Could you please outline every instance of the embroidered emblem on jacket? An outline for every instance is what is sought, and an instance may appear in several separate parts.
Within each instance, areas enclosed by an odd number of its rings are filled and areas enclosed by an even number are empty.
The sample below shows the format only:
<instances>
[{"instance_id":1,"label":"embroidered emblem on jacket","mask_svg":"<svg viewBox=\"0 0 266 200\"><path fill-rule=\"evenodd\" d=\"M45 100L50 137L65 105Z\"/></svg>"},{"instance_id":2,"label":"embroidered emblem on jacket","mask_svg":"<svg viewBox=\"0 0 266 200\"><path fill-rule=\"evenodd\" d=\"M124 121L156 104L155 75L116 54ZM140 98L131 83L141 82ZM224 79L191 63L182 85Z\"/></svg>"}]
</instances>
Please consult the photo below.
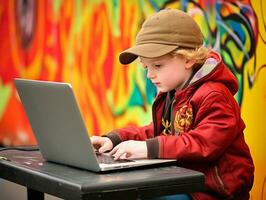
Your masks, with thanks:
<instances>
[{"instance_id":1,"label":"embroidered emblem on jacket","mask_svg":"<svg viewBox=\"0 0 266 200\"><path fill-rule=\"evenodd\" d=\"M192 123L193 118L193 114L192 107L189 105L185 105L182 107L176 112L174 124L174 128L176 132L184 132L188 131Z\"/></svg>"},{"instance_id":2,"label":"embroidered emblem on jacket","mask_svg":"<svg viewBox=\"0 0 266 200\"><path fill-rule=\"evenodd\" d=\"M169 123L170 122L166 119L165 121L164 118L162 118L162 124L164 128L163 133L162 131L163 135L168 135L169 134L171 130L170 131L171 126L171 122Z\"/></svg>"}]
</instances>

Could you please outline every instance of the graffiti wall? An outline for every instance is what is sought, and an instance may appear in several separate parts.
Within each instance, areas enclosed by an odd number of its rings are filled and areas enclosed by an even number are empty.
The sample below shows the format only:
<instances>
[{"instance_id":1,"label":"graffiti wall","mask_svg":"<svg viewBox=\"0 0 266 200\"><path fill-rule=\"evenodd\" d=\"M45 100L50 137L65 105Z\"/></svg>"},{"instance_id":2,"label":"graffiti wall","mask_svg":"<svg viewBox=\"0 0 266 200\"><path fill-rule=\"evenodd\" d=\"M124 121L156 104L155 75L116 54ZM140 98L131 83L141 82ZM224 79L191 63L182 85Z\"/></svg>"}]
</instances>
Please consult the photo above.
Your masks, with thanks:
<instances>
[{"instance_id":1,"label":"graffiti wall","mask_svg":"<svg viewBox=\"0 0 266 200\"><path fill-rule=\"evenodd\" d=\"M266 137L265 125L266 121L266 60L265 56L266 48L266 3L262 0L222 1L162 0L97 0L91 1L87 0L47 0L43 1L27 0L0 0L0 144L5 146L34 144L36 143L24 111L14 88L13 78L17 77L33 79L68 82L72 84L88 130L91 135L100 135L113 129L129 125L140 125L147 124L151 119L151 106L157 90L145 77L145 73L138 62L132 64L125 67L119 63L118 56L120 52L134 44L135 37L143 21L149 16L161 9L170 7L184 10L192 16L200 26L204 36L205 45L220 52L225 62L238 79L239 91L235 97L241 107L243 117L246 123L245 136L255 162L255 182L250 199L266 199L266 175L265 171L266 163L266 149L264 145Z\"/></svg>"}]
</instances>

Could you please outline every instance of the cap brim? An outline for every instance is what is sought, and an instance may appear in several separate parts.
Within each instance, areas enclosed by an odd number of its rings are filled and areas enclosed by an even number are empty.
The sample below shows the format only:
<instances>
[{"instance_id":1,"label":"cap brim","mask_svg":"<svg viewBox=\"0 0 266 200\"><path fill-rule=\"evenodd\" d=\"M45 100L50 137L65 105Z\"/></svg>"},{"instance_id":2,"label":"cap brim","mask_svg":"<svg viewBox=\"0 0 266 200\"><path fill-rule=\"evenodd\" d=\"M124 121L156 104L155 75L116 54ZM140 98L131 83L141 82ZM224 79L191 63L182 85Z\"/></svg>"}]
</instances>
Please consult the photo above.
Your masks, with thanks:
<instances>
[{"instance_id":1,"label":"cap brim","mask_svg":"<svg viewBox=\"0 0 266 200\"><path fill-rule=\"evenodd\" d=\"M120 63L125 65L130 63L134 61L138 56L149 58L154 58L159 57L165 55L179 47L175 45L156 44L141 44L128 49L119 54L119 59Z\"/></svg>"}]
</instances>

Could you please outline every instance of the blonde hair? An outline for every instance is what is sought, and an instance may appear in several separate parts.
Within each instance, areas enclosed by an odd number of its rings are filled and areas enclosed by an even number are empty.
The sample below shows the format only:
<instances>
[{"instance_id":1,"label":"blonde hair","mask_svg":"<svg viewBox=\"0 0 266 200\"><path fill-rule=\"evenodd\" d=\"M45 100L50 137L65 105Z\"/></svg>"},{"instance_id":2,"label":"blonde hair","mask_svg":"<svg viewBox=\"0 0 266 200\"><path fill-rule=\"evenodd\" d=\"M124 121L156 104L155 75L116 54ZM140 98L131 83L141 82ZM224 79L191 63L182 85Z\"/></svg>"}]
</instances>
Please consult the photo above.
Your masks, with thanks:
<instances>
[{"instance_id":1,"label":"blonde hair","mask_svg":"<svg viewBox=\"0 0 266 200\"><path fill-rule=\"evenodd\" d=\"M194 49L182 48L178 48L170 53L170 55L175 56L179 55L184 57L185 59L190 60L194 60L196 65L202 65L206 60L210 51L211 50L204 46L201 46L201 47Z\"/></svg>"}]
</instances>

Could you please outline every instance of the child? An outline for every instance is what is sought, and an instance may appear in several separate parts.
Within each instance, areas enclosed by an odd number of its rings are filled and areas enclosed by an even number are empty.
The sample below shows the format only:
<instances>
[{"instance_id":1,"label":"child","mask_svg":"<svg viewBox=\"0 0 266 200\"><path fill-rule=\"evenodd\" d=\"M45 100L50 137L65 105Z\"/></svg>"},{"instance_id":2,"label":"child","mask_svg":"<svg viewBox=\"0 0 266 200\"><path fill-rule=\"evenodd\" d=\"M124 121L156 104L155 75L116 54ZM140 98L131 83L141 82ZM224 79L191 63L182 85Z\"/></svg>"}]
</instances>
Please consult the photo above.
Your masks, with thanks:
<instances>
[{"instance_id":1,"label":"child","mask_svg":"<svg viewBox=\"0 0 266 200\"><path fill-rule=\"evenodd\" d=\"M153 123L143 127L135 128L131 127L114 130L104 137L95 136L91 137L91 141L102 152L111 150L110 154L117 159L122 157L135 158L176 158L180 166L200 171L205 174L205 191L186 195L187 199L248 199L250 189L252 188L254 167L248 146L245 142L243 132L245 125L240 116L240 109L233 96L238 90L237 82L234 76L225 65L217 52L210 51L203 46L203 38L200 30L195 21L188 15L182 11L171 9L167 9L159 12L145 21L136 38L136 45L122 52L119 57L121 64L129 64L138 57L147 71L147 76L157 88L159 92L153 104L152 113ZM179 199L179 195L162 197L162 199Z\"/></svg>"}]
</instances>

